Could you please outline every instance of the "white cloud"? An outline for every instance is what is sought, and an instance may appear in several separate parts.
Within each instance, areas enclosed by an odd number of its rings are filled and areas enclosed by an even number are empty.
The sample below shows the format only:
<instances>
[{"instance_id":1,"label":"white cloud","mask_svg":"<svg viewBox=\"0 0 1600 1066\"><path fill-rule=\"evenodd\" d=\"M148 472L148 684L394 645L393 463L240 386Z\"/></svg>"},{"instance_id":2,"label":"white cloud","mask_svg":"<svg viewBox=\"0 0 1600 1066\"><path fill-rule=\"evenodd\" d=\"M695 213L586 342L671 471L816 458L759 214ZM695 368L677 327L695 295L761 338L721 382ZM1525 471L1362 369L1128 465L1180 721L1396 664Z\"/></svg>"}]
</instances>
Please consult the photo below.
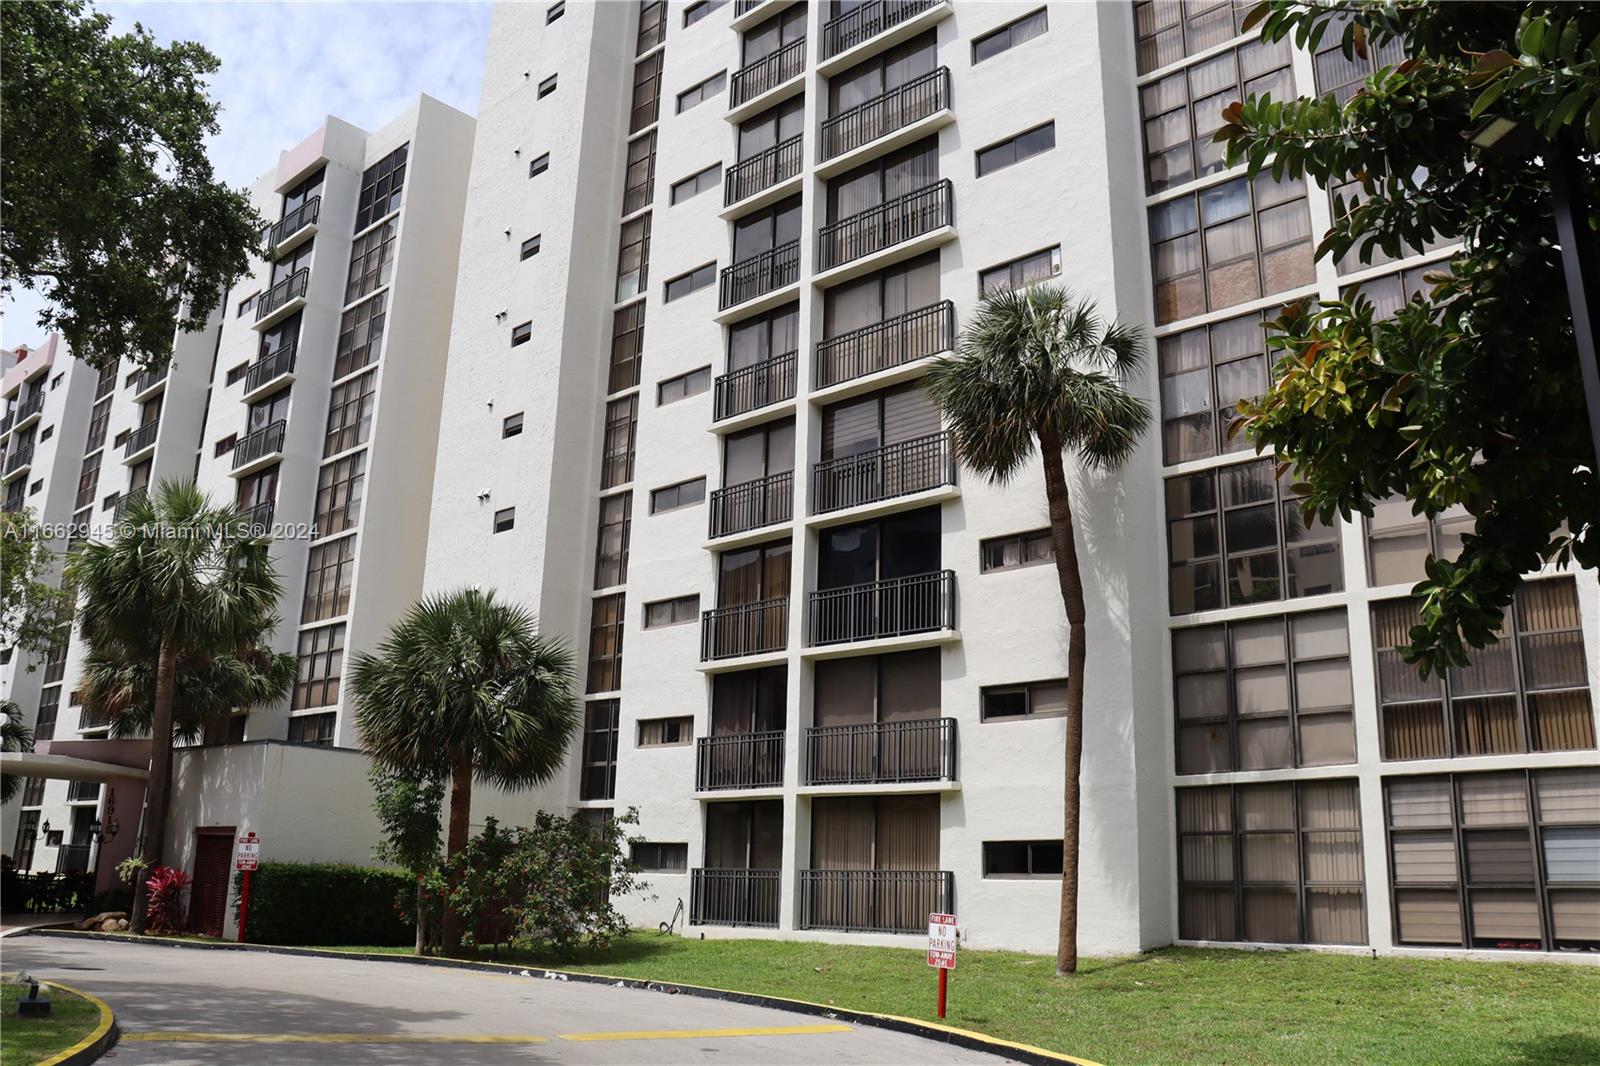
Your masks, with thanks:
<instances>
[{"instance_id":1,"label":"white cloud","mask_svg":"<svg viewBox=\"0 0 1600 1066\"><path fill-rule=\"evenodd\" d=\"M398 115L421 92L475 115L489 13L488 3L277 2L265 3L206 0L189 3L157 2L104 3L99 9L112 17L118 32L140 22L161 41L195 40L216 54L222 66L211 80L211 96L221 104L220 131L208 144L219 179L243 187L276 164L277 153L311 135L329 113L371 131ZM19 290L5 305L0 334L6 347L43 340L35 323L41 302L34 293Z\"/></svg>"}]
</instances>

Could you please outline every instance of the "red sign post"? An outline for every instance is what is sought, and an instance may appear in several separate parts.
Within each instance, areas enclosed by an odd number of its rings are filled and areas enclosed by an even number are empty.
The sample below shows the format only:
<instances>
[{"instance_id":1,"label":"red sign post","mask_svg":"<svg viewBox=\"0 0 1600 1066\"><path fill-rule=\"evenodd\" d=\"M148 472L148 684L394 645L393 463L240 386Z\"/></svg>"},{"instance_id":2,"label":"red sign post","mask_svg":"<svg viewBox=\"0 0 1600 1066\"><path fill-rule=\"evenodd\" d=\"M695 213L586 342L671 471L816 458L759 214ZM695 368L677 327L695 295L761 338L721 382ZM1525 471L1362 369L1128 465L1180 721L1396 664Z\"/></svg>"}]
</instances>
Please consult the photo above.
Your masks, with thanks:
<instances>
[{"instance_id":1,"label":"red sign post","mask_svg":"<svg viewBox=\"0 0 1600 1066\"><path fill-rule=\"evenodd\" d=\"M235 864L236 870L242 873L238 922L237 940L241 943L245 942L250 889L253 872L259 867L260 839L252 830L239 839L236 849Z\"/></svg>"},{"instance_id":2,"label":"red sign post","mask_svg":"<svg viewBox=\"0 0 1600 1066\"><path fill-rule=\"evenodd\" d=\"M937 1016L942 1019L946 1014L947 985L949 971L955 967L958 941L957 920L955 914L929 913L929 935L926 964L938 970L939 978L937 1008Z\"/></svg>"}]
</instances>

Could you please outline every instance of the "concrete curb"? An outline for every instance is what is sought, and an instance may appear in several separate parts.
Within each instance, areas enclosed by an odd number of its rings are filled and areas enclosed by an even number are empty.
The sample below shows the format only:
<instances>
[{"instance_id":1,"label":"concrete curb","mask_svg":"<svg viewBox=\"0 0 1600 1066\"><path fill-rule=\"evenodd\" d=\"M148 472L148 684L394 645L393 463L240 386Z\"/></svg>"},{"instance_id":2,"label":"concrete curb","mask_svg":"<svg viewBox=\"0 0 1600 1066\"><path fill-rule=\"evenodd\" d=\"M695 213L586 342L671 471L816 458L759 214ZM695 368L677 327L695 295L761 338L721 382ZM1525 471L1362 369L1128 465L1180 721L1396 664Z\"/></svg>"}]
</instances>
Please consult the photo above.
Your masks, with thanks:
<instances>
[{"instance_id":1,"label":"concrete curb","mask_svg":"<svg viewBox=\"0 0 1600 1066\"><path fill-rule=\"evenodd\" d=\"M87 1036L61 1053L42 1061L38 1066L81 1066L96 1061L116 1044L120 1035L113 1011L106 1002L89 993L53 980L41 980L41 983L77 996L95 1005L99 1011L100 1019L94 1030Z\"/></svg>"},{"instance_id":2,"label":"concrete curb","mask_svg":"<svg viewBox=\"0 0 1600 1066\"><path fill-rule=\"evenodd\" d=\"M272 945L239 944L231 941L203 942L133 936L125 933L103 933L54 928L29 930L27 935L73 939L93 939L183 949L253 952L449 968L497 974L520 974L536 979L572 981L702 997L839 1020L899 1032L971 1050L998 1055L1033 1066L1053 1066L1064 1062L1081 1066L1100 1066L1092 1061L959 1028L897 1016L852 1010L800 1000L686 984L490 962Z\"/></svg>"}]
</instances>

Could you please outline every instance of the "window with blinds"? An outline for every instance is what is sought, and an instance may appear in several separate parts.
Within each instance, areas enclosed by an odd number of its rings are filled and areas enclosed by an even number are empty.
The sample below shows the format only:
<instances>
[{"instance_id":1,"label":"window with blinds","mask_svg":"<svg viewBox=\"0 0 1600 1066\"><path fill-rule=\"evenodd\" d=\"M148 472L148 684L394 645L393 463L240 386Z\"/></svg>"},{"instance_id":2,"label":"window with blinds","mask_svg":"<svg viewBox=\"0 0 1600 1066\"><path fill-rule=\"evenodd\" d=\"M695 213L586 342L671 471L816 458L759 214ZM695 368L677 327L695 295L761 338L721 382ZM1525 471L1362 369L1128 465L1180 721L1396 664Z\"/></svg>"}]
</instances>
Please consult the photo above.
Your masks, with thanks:
<instances>
[{"instance_id":1,"label":"window with blinds","mask_svg":"<svg viewBox=\"0 0 1600 1066\"><path fill-rule=\"evenodd\" d=\"M1259 312L1165 336L1156 341L1159 366L1164 458L1169 465L1253 448L1245 433L1228 434L1240 401L1259 397L1267 391L1269 363L1263 317Z\"/></svg>"},{"instance_id":2,"label":"window with blinds","mask_svg":"<svg viewBox=\"0 0 1600 1066\"><path fill-rule=\"evenodd\" d=\"M835 223L861 213L900 196L931 186L939 181L938 139L935 135L896 151L829 181L827 189L828 223ZM843 256L834 261L842 261L850 256Z\"/></svg>"},{"instance_id":3,"label":"window with blinds","mask_svg":"<svg viewBox=\"0 0 1600 1066\"><path fill-rule=\"evenodd\" d=\"M822 460L827 460L871 451L879 447L914 440L941 432L940 412L929 394L917 383L913 382L825 407L822 413Z\"/></svg>"},{"instance_id":4,"label":"window with blinds","mask_svg":"<svg viewBox=\"0 0 1600 1066\"><path fill-rule=\"evenodd\" d=\"M638 721L637 747L684 746L690 744L693 738L693 716L674 716L645 719Z\"/></svg>"},{"instance_id":5,"label":"window with blinds","mask_svg":"<svg viewBox=\"0 0 1600 1066\"><path fill-rule=\"evenodd\" d=\"M864 797L819 797L812 802L811 868L823 870L939 870L939 796L927 795Z\"/></svg>"},{"instance_id":6,"label":"window with blinds","mask_svg":"<svg viewBox=\"0 0 1600 1066\"><path fill-rule=\"evenodd\" d=\"M1475 519L1460 505L1453 506L1432 517L1413 513L1411 501L1395 495L1375 504L1373 516L1366 523L1369 584L1376 587L1400 584L1413 585L1425 578L1425 562L1429 555L1454 560L1462 549L1462 535L1475 527Z\"/></svg>"}]
</instances>

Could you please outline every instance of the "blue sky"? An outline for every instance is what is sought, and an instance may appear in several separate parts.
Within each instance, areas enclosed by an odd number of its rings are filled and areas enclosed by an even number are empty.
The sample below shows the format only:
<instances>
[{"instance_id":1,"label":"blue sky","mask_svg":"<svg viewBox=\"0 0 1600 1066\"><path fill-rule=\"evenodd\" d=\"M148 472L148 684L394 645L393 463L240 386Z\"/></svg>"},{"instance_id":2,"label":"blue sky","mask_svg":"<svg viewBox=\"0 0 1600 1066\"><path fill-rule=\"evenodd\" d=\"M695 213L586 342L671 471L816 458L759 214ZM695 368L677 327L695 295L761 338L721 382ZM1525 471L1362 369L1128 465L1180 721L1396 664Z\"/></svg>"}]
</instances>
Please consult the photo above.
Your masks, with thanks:
<instances>
[{"instance_id":1,"label":"blue sky","mask_svg":"<svg viewBox=\"0 0 1600 1066\"><path fill-rule=\"evenodd\" d=\"M112 16L119 31L140 22L160 40L194 40L206 45L222 62L211 81L212 97L221 104L220 131L208 146L219 178L242 187L275 164L278 152L299 142L331 114L371 130L397 115L416 94L426 92L471 115L477 112L480 76L489 18L487 2L371 2L299 3L202 0L198 2L144 2L100 3L97 9ZM35 322L40 302L33 293L19 290L5 303L0 339L7 348L44 339Z\"/></svg>"}]
</instances>

